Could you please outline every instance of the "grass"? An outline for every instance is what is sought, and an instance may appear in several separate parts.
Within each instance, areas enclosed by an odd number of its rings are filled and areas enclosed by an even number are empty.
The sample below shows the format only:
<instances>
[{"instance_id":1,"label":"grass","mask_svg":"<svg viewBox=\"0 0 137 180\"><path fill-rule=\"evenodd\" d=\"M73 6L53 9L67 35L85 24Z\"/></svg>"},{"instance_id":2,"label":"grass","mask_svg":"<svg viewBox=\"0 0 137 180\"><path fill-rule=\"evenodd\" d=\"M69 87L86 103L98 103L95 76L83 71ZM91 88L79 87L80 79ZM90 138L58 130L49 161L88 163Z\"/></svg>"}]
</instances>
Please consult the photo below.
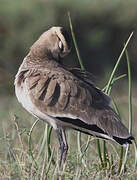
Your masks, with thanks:
<instances>
[{"instance_id":1,"label":"grass","mask_svg":"<svg viewBox=\"0 0 137 180\"><path fill-rule=\"evenodd\" d=\"M43 179L47 177L47 179L55 179L56 175L57 161L58 146L58 142L54 131L52 131L51 138L50 146L51 150L51 154L50 159L47 155L47 147L45 138L46 134L45 131L47 125L41 121L39 121L32 131L31 138L31 149L35 160L37 164L36 168L35 163L30 155L29 148L28 139L31 127L35 120L32 116L27 113L18 103L15 97L3 97L3 101L0 103L0 107L5 106L5 109L0 108L0 114L2 114L0 132L1 132L0 139L1 146L0 147L0 175L4 180L7 179ZM94 137L90 137L86 135L81 134L81 147L83 151L87 145L88 140L89 142L88 147L84 153L83 158L81 159L81 155L76 144L77 140L77 131L68 131L67 136L69 147L66 166L64 170L64 174L66 175L66 179L71 179L75 180L78 179L82 180L101 179L116 179L120 178L122 179L135 178L137 174L136 170L134 170L134 164L135 158L133 144L130 148L130 150L128 153L128 160L126 164L126 167L121 175L118 175L119 162L120 156L119 152L121 147L115 143L107 142L107 150L109 153L107 158L114 162L106 165L109 165L104 169L102 169L99 158L97 153L96 142ZM121 116L126 113L127 105L123 105L121 110L120 108ZM133 126L134 136L137 137L137 134L134 127L136 127L137 125ZM15 118L14 113L16 113L17 118ZM84 164L83 165L82 160L83 159ZM116 94L118 92L113 92ZM120 96L122 99L122 95Z\"/></svg>"},{"instance_id":2,"label":"grass","mask_svg":"<svg viewBox=\"0 0 137 180\"><path fill-rule=\"evenodd\" d=\"M15 97L6 97L1 97L0 106L0 117L1 121L0 134L0 179L29 180L49 180L56 179L57 166L58 142L54 131L52 131L51 127L41 121L35 119L25 111L17 101ZM136 143L125 149L115 143L103 141L90 136L73 131L68 131L67 136L69 148L66 165L62 173L65 175L65 180L89 180L96 179L94 180L103 179L136 179L137 174L136 161L137 163L136 153ZM109 80L105 88L107 92L113 94L114 98L113 105L115 109L120 115L124 121L124 124L129 124L129 130L133 131L133 135L137 138L136 126L137 128L137 122L133 121L137 115L136 108L137 104L136 101L137 97L135 96L137 85L132 89L131 82L131 71L129 57L126 50L126 57L128 70L127 75L128 79L124 76L126 75L116 76L116 69L120 66L119 62L127 47L128 43L127 42L118 60L109 78ZM75 37L73 30L71 19L70 20L72 35ZM120 90L111 87L115 85L120 85ZM118 104L122 102L123 98L127 101L122 104ZM85 68L80 58L81 64L82 68ZM125 93L122 92L126 89L130 89ZM77 52L79 53L78 46L76 45ZM132 90L134 97L132 102ZM74 42L76 44L76 38ZM126 81L126 86L124 85ZM80 54L77 56L80 57Z\"/></svg>"}]
</instances>

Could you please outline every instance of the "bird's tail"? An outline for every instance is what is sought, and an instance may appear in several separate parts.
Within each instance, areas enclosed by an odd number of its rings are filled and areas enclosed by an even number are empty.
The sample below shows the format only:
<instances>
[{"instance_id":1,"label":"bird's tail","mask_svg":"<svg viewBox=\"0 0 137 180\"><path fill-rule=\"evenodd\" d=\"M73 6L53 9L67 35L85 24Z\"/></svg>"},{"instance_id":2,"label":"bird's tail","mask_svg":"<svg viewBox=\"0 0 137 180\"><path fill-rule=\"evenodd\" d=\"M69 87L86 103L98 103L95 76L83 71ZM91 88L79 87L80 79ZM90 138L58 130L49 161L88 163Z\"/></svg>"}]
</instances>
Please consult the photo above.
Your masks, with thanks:
<instances>
[{"instance_id":1,"label":"bird's tail","mask_svg":"<svg viewBox=\"0 0 137 180\"><path fill-rule=\"evenodd\" d=\"M127 144L131 144L134 138L128 131L128 130L121 121L118 115L110 108L103 110L98 110L96 113L94 118L96 119L93 124L89 124L79 119L73 119L65 117L59 117L58 120L60 120L64 127L69 128L71 128L89 135L97 137L114 141L123 146L126 146Z\"/></svg>"}]
</instances>

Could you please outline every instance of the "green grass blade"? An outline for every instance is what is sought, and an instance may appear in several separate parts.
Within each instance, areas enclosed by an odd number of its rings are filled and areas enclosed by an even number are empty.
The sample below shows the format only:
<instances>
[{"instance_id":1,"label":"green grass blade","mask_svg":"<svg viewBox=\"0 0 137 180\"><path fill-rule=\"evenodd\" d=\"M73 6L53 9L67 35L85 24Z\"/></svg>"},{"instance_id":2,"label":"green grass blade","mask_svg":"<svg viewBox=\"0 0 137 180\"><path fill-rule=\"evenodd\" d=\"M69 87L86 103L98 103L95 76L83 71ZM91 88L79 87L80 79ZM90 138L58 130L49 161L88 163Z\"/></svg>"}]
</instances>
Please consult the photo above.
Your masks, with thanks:
<instances>
[{"instance_id":1,"label":"green grass blade","mask_svg":"<svg viewBox=\"0 0 137 180\"><path fill-rule=\"evenodd\" d=\"M129 115L129 133L131 133L132 129L132 93L131 88L132 90L131 83L131 69L130 62L127 50L125 51L126 55L127 64L128 72L128 107L129 113L128 111ZM122 173L126 164L128 156L127 158L128 154L129 148L129 144L126 148L126 150L122 166L121 167L120 174Z\"/></svg>"},{"instance_id":2,"label":"green grass blade","mask_svg":"<svg viewBox=\"0 0 137 180\"><path fill-rule=\"evenodd\" d=\"M132 32L127 40L123 49L115 65L108 81L107 86L105 90L105 93L109 95L111 91L112 84L114 77L114 76L116 72L120 62L124 53L126 49L133 34L133 32ZM106 161L106 144L104 140L103 143L103 147L102 152L103 150L103 156L104 164L106 165L107 164Z\"/></svg>"},{"instance_id":3,"label":"green grass blade","mask_svg":"<svg viewBox=\"0 0 137 180\"><path fill-rule=\"evenodd\" d=\"M107 154L106 143L104 139L102 142L102 155L103 163L103 167L107 167Z\"/></svg>"},{"instance_id":4,"label":"green grass blade","mask_svg":"<svg viewBox=\"0 0 137 180\"><path fill-rule=\"evenodd\" d=\"M71 31L72 38L73 40L74 46L76 50L76 52L79 62L81 69L84 70L85 69L83 63L83 62L80 55L78 47L75 36L72 23L71 16L70 18L70 13L68 13L69 23ZM81 148L81 132L78 132L77 134L77 138L78 150L80 154L80 157L84 157L81 155L83 154Z\"/></svg>"},{"instance_id":5,"label":"green grass blade","mask_svg":"<svg viewBox=\"0 0 137 180\"><path fill-rule=\"evenodd\" d=\"M119 163L118 174L120 174L123 162L124 150L124 148L122 147L120 147L120 156ZM120 118L120 113L118 108L116 104L112 98L112 104L116 112L119 116Z\"/></svg>"},{"instance_id":6,"label":"green grass blade","mask_svg":"<svg viewBox=\"0 0 137 180\"><path fill-rule=\"evenodd\" d=\"M71 31L73 41L76 51L76 52L79 62L81 69L84 70L85 69L83 63L83 62L80 55L78 47L75 36L74 32L71 18L70 13L68 13L69 23Z\"/></svg>"},{"instance_id":7,"label":"green grass blade","mask_svg":"<svg viewBox=\"0 0 137 180\"><path fill-rule=\"evenodd\" d=\"M38 167L37 162L36 162L34 157L33 154L31 146L31 136L34 128L39 121L39 119L37 119L33 124L29 132L28 136L28 140L29 152L30 157L31 155L32 161L33 161L35 166L34 166L37 171Z\"/></svg>"},{"instance_id":8,"label":"green grass blade","mask_svg":"<svg viewBox=\"0 0 137 180\"><path fill-rule=\"evenodd\" d=\"M122 171L121 171L123 164L123 160L124 152L124 148L122 146L120 149L120 157L119 162L118 175L120 175Z\"/></svg>"},{"instance_id":9,"label":"green grass blade","mask_svg":"<svg viewBox=\"0 0 137 180\"><path fill-rule=\"evenodd\" d=\"M114 78L111 84L111 88L112 86L116 81L121 79L127 76L126 74L123 74L119 76L115 78ZM102 91L106 91L107 85L102 89Z\"/></svg>"},{"instance_id":10,"label":"green grass blade","mask_svg":"<svg viewBox=\"0 0 137 180\"><path fill-rule=\"evenodd\" d=\"M127 158L129 149L129 143L126 148L125 154L122 165L120 171L119 175L121 175L124 170L125 166L127 162Z\"/></svg>"},{"instance_id":11,"label":"green grass blade","mask_svg":"<svg viewBox=\"0 0 137 180\"><path fill-rule=\"evenodd\" d=\"M134 166L134 170L136 170L137 166L137 144L135 140L133 142L135 154L135 161Z\"/></svg>"},{"instance_id":12,"label":"green grass blade","mask_svg":"<svg viewBox=\"0 0 137 180\"><path fill-rule=\"evenodd\" d=\"M131 68L130 61L127 49L126 51L127 66L128 68L128 104L129 108L128 106L129 112L129 133L133 134L132 133L132 85L131 72ZM134 139L133 146L134 144L135 156L135 169L137 166L137 145L135 140ZM123 170L127 161L127 155L129 148L129 146L127 146L127 147L124 159L123 166L121 170L121 174Z\"/></svg>"},{"instance_id":13,"label":"green grass blade","mask_svg":"<svg viewBox=\"0 0 137 180\"><path fill-rule=\"evenodd\" d=\"M46 173L45 177L42 178L46 180L51 166L52 161L55 148L54 148L51 153L50 160L49 158L48 163L46 168L46 172L45 175ZM45 169L43 167L43 172L44 172ZM46 165L46 162L45 163ZM45 173L43 173L43 174L44 174Z\"/></svg>"},{"instance_id":14,"label":"green grass blade","mask_svg":"<svg viewBox=\"0 0 137 180\"><path fill-rule=\"evenodd\" d=\"M116 71L118 67L122 57L129 43L129 42L133 35L133 32L132 32L127 40L123 49L116 63L110 76L109 80L107 84L106 93L107 93L110 86L114 77Z\"/></svg>"},{"instance_id":15,"label":"green grass blade","mask_svg":"<svg viewBox=\"0 0 137 180\"><path fill-rule=\"evenodd\" d=\"M46 136L47 137L46 141L47 139L46 144L47 152L47 156L48 162L51 156L51 150L50 145L51 137L52 129L53 129L50 125L46 124L46 126L47 130L46 128L47 133ZM55 164L54 160L52 158L52 162Z\"/></svg>"},{"instance_id":16,"label":"green grass blade","mask_svg":"<svg viewBox=\"0 0 137 180\"><path fill-rule=\"evenodd\" d=\"M43 138L41 143L40 148L38 155L36 159L39 159L40 155L41 155L43 150L45 147L47 136L46 138L47 133L46 124L45 127Z\"/></svg>"},{"instance_id":17,"label":"green grass blade","mask_svg":"<svg viewBox=\"0 0 137 180\"><path fill-rule=\"evenodd\" d=\"M108 95L110 95L112 88L113 84L117 81L126 76L126 74L122 74L124 75L121 75L111 80L113 81L111 83L108 90L105 89L109 86L105 86L103 89L103 91L108 91ZM106 144L104 140L103 143L103 149L102 147L103 151L103 161L102 159L103 163L103 166L106 167L107 166L106 159L107 161L106 154ZM120 114L118 108L113 99L112 100L112 104L117 114L120 116ZM121 147L120 156L120 166L119 167L123 166L122 165L123 153L123 147Z\"/></svg>"},{"instance_id":18,"label":"green grass blade","mask_svg":"<svg viewBox=\"0 0 137 180\"><path fill-rule=\"evenodd\" d=\"M78 149L80 156L81 158L82 156L81 143L81 133L79 132L77 132L77 143Z\"/></svg>"},{"instance_id":19,"label":"green grass blade","mask_svg":"<svg viewBox=\"0 0 137 180\"><path fill-rule=\"evenodd\" d=\"M85 146L83 147L80 158L81 158L82 162L85 168L86 167L87 169L87 166L85 160L83 158L89 146L90 142L90 140L91 136L89 135L88 134L88 138Z\"/></svg>"},{"instance_id":20,"label":"green grass blade","mask_svg":"<svg viewBox=\"0 0 137 180\"><path fill-rule=\"evenodd\" d=\"M85 154L89 146L91 136L89 134L88 139L84 148L83 149L82 153L82 157L81 157L82 159Z\"/></svg>"},{"instance_id":21,"label":"green grass blade","mask_svg":"<svg viewBox=\"0 0 137 180\"><path fill-rule=\"evenodd\" d=\"M129 133L132 133L132 89L131 74L131 67L129 58L127 50L125 51L126 55L127 64L128 72L128 104L129 118ZM124 158L123 163L120 170L120 174L122 173L126 164L128 156L129 146L130 145L127 145L125 154Z\"/></svg>"},{"instance_id":22,"label":"green grass blade","mask_svg":"<svg viewBox=\"0 0 137 180\"><path fill-rule=\"evenodd\" d=\"M115 112L119 115L120 118L120 113L116 103L115 102L113 98L112 100L112 104L114 108Z\"/></svg>"},{"instance_id":23,"label":"green grass blade","mask_svg":"<svg viewBox=\"0 0 137 180\"><path fill-rule=\"evenodd\" d=\"M103 161L102 157L101 152L100 142L99 139L96 140L97 152L100 160L101 166L101 168L105 167L103 165Z\"/></svg>"},{"instance_id":24,"label":"green grass blade","mask_svg":"<svg viewBox=\"0 0 137 180\"><path fill-rule=\"evenodd\" d=\"M125 51L126 55L127 62L128 72L128 104L129 108L128 106L129 112L129 133L132 133L132 88L131 73L131 67L129 57L127 50Z\"/></svg>"}]
</instances>

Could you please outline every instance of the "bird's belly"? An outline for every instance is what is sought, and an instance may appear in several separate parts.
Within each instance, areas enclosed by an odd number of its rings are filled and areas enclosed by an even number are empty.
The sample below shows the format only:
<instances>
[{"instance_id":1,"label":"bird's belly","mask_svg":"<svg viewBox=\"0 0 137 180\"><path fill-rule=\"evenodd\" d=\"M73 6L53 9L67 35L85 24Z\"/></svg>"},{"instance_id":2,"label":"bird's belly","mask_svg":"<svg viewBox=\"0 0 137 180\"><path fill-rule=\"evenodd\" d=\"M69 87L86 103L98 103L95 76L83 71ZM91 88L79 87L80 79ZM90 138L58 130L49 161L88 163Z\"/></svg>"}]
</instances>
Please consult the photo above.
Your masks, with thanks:
<instances>
[{"instance_id":1,"label":"bird's belly","mask_svg":"<svg viewBox=\"0 0 137 180\"><path fill-rule=\"evenodd\" d=\"M44 121L45 121L51 125L55 129L57 128L56 119L54 117L50 117L50 116L44 113L43 113L40 111L39 110L32 102L28 92L26 88L18 87L19 88L15 87L15 92L18 100L26 110L34 116Z\"/></svg>"}]
</instances>

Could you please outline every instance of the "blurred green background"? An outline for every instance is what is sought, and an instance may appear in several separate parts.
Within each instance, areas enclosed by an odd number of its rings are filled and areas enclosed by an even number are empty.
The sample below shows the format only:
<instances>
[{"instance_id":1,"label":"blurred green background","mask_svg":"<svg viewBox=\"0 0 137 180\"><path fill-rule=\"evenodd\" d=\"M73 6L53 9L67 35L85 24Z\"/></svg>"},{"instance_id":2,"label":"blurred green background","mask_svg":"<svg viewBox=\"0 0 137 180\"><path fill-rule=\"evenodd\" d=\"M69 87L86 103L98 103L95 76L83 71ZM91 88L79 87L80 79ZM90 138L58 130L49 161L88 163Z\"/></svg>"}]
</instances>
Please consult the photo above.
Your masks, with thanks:
<instances>
[{"instance_id":1,"label":"blurred green background","mask_svg":"<svg viewBox=\"0 0 137 180\"><path fill-rule=\"evenodd\" d=\"M86 0L82 1L74 0L60 0L56 1L52 0L25 0L21 1L17 0L0 0L0 94L9 94L14 95L13 80L19 66L25 56L28 52L30 47L33 43L40 35L44 31L53 26L63 26L69 30L69 25L67 13L70 12L77 41L84 64L87 70L91 72L100 80L104 82L100 76L108 77L108 76L122 49L124 43L132 31L135 31L132 41L130 42L129 51L132 63L132 69L136 76L137 68L137 63L136 59L137 55L137 37L136 33L137 17L137 0ZM78 63L74 48L73 47L71 55L65 60L68 65L77 66ZM126 71L126 63L122 63L120 71Z\"/></svg>"},{"instance_id":2,"label":"blurred green background","mask_svg":"<svg viewBox=\"0 0 137 180\"><path fill-rule=\"evenodd\" d=\"M22 0L24 1L16 0L0 0L0 124L1 122L0 131L0 158L5 159L8 155L8 147L16 146L17 132L13 121L14 119L13 115L15 114L19 117L18 121L19 125L19 131L22 131L26 128L30 128L34 118L27 113L19 104L16 99L14 91L14 78L19 66L29 50L31 46L44 31L53 26L63 26L70 32L68 17L68 12L70 12L73 24L73 26L80 52L82 58L86 69L94 74L96 83L100 88L104 87L126 41L132 31L134 31L134 35L129 44L128 49L131 62L132 71L133 111L133 135L137 138L137 130L136 132L137 123L136 119L137 115L137 85L136 81L137 69L137 0L78 0ZM127 77L115 83L112 93L112 96L120 109L121 116L124 123L128 127L128 83ZM66 59L64 63L70 66L79 66L78 60L73 46L72 50ZM127 72L126 58L123 56L117 75L119 75ZM42 133L39 130L40 127L41 131L43 127L39 126L36 130L37 137L35 140L39 139Z\"/></svg>"}]
</instances>

